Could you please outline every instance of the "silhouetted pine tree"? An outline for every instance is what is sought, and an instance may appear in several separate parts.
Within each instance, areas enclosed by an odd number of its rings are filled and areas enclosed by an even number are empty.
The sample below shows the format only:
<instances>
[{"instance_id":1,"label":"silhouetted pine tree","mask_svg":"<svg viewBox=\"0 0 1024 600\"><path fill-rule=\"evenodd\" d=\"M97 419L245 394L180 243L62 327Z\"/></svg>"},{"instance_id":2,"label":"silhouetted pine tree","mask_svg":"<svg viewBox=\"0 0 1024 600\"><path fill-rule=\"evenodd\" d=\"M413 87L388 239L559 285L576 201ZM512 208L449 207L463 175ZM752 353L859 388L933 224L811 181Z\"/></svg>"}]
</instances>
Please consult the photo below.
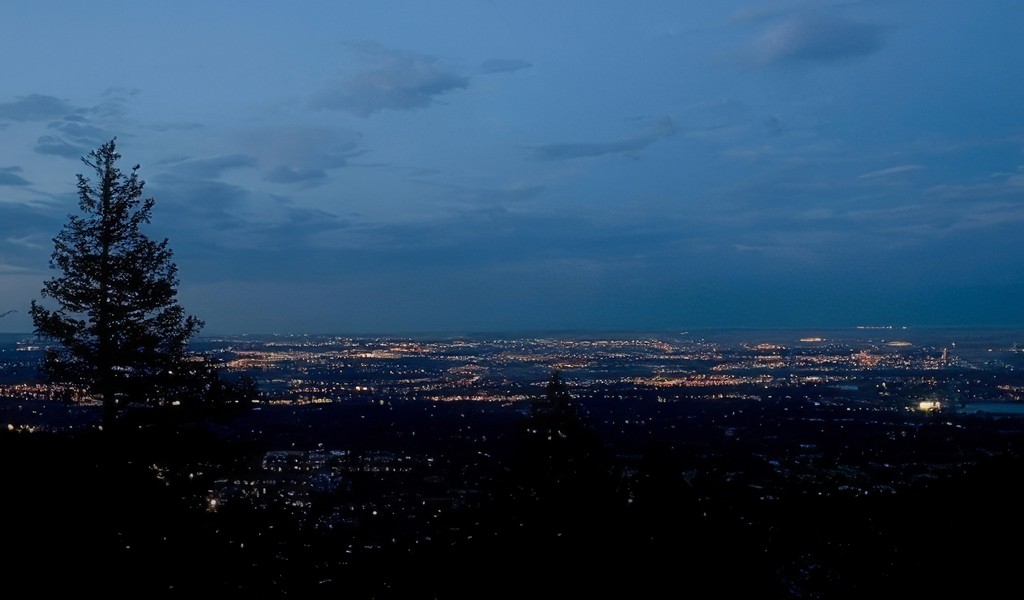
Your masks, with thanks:
<instances>
[{"instance_id":1,"label":"silhouetted pine tree","mask_svg":"<svg viewBox=\"0 0 1024 600\"><path fill-rule=\"evenodd\" d=\"M154 199L141 199L144 183L138 176L138 164L127 174L117 167L116 137L82 159L96 173L96 181L77 174L80 215L72 215L57 237L49 266L62 274L45 282L41 295L56 302L60 306L52 311L33 301L31 311L36 334L59 342L59 347L48 352L44 369L53 380L83 384L102 398L104 426L109 428L116 420L119 407L127 402L160 399L160 381L171 379L176 372L188 366L187 342L204 324L177 304L177 271L167 239L159 242L149 239L140 228L149 221Z\"/></svg>"}]
</instances>

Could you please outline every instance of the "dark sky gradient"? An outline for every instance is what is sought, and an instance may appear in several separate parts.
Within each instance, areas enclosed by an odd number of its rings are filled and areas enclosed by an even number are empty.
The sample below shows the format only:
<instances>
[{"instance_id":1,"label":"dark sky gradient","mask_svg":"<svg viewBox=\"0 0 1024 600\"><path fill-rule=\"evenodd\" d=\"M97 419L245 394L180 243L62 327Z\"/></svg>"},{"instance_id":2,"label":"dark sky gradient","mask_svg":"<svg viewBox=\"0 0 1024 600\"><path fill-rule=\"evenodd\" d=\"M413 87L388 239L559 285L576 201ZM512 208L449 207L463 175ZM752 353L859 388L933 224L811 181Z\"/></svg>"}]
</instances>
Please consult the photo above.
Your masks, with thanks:
<instances>
[{"instance_id":1,"label":"dark sky gradient","mask_svg":"<svg viewBox=\"0 0 1024 600\"><path fill-rule=\"evenodd\" d=\"M684 329L706 326L991 325L1024 326L1024 43L1024 4L1015 0L704 2L526 2L179 2L167 4L100 1L78 4L44 1L7 6L0 32L4 85L0 95L0 310L18 310L0 321L0 331L30 331L27 308L47 276L51 240L75 208L74 175L84 169L77 159L116 134L127 167L138 162L156 206L151 234L170 237L180 269L182 303L207 322L207 333Z\"/></svg>"}]
</instances>

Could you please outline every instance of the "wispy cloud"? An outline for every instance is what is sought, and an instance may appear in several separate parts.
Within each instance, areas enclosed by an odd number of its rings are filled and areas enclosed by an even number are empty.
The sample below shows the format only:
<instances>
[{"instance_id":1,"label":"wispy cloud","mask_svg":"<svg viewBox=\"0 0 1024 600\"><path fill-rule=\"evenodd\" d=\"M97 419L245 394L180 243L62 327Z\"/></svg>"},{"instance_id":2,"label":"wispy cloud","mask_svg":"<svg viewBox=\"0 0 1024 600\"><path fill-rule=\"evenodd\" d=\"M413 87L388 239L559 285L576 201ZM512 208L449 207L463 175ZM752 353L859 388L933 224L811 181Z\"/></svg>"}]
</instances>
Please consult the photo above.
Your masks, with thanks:
<instances>
[{"instance_id":1,"label":"wispy cloud","mask_svg":"<svg viewBox=\"0 0 1024 600\"><path fill-rule=\"evenodd\" d=\"M245 132L239 136L239 141L258 155L259 162L268 168L263 174L263 179L272 183L314 185L327 181L329 170L346 167L351 159L362 154L364 150L360 146L360 135L354 132L342 131L327 127L313 127L303 126L256 129Z\"/></svg>"},{"instance_id":2,"label":"wispy cloud","mask_svg":"<svg viewBox=\"0 0 1024 600\"><path fill-rule=\"evenodd\" d=\"M537 185L518 185L503 189L485 188L434 182L420 179L416 182L426 185L442 188L449 191L450 195L459 202L472 206L481 205L502 205L532 199L543 193L546 187Z\"/></svg>"},{"instance_id":3,"label":"wispy cloud","mask_svg":"<svg viewBox=\"0 0 1024 600\"><path fill-rule=\"evenodd\" d=\"M88 153L89 148L82 146L73 144L57 136L41 136L38 139L34 149L39 154L60 156L68 158L75 158L83 156Z\"/></svg>"},{"instance_id":4,"label":"wispy cloud","mask_svg":"<svg viewBox=\"0 0 1024 600\"><path fill-rule=\"evenodd\" d=\"M468 78L443 65L437 58L410 52L391 50L372 42L351 45L359 54L364 63L363 67L345 78L339 83L323 90L312 99L311 106L318 109L342 110L363 117L385 110L410 110L427 107L433 103L436 97L447 92L467 87L469 83Z\"/></svg>"},{"instance_id":5,"label":"wispy cloud","mask_svg":"<svg viewBox=\"0 0 1024 600\"><path fill-rule=\"evenodd\" d=\"M31 250L42 249L46 247L46 242L50 242L49 238L36 234L32 234L16 237L11 236L4 238L4 241L9 244L16 246L20 246Z\"/></svg>"},{"instance_id":6,"label":"wispy cloud","mask_svg":"<svg viewBox=\"0 0 1024 600\"><path fill-rule=\"evenodd\" d=\"M147 191L153 192L157 200L157 211L162 213L161 219L188 234L203 237L203 232L209 229L222 230L237 228L241 222L235 213L242 211L249 202L251 195L249 191L239 186L212 180L197 179L174 173L164 173L152 176L153 187L147 186Z\"/></svg>"},{"instance_id":7,"label":"wispy cloud","mask_svg":"<svg viewBox=\"0 0 1024 600\"><path fill-rule=\"evenodd\" d=\"M61 209L29 203L13 202L0 202L0 262L5 261L42 267L46 265L46 255L42 253L47 247L52 247L51 242L53 234L58 231L66 214L64 208L67 204L62 205Z\"/></svg>"},{"instance_id":8,"label":"wispy cloud","mask_svg":"<svg viewBox=\"0 0 1024 600\"><path fill-rule=\"evenodd\" d=\"M1015 172L1005 173L994 173L985 179L969 183L944 183L924 189L923 194L931 197L972 201L1010 196L1015 198L1019 197L1024 186L1024 165Z\"/></svg>"},{"instance_id":9,"label":"wispy cloud","mask_svg":"<svg viewBox=\"0 0 1024 600\"><path fill-rule=\"evenodd\" d=\"M91 124L85 119L78 115L70 115L62 120L49 123L47 127L53 134L39 137L34 150L41 154L62 156L69 158L78 158L83 156L100 145L112 138L114 134L100 127Z\"/></svg>"},{"instance_id":10,"label":"wispy cloud","mask_svg":"<svg viewBox=\"0 0 1024 600\"><path fill-rule=\"evenodd\" d=\"M348 228L351 222L332 213L318 209L290 206L285 208L285 221L254 231L254 235L258 236L264 248L275 248L305 246L312 242L309 238L316 235Z\"/></svg>"},{"instance_id":11,"label":"wispy cloud","mask_svg":"<svg viewBox=\"0 0 1024 600\"><path fill-rule=\"evenodd\" d=\"M812 63L826 63L848 58L870 55L883 47L885 28L880 24L850 16L826 14L814 11L802 11L785 15L780 18L772 19L763 15L756 20L766 23L746 51L745 61L752 66L759 67L777 64Z\"/></svg>"},{"instance_id":12,"label":"wispy cloud","mask_svg":"<svg viewBox=\"0 0 1024 600\"><path fill-rule=\"evenodd\" d=\"M480 64L480 72L484 74L513 72L531 67L533 65L527 61L512 59L489 59Z\"/></svg>"},{"instance_id":13,"label":"wispy cloud","mask_svg":"<svg viewBox=\"0 0 1024 600\"><path fill-rule=\"evenodd\" d=\"M0 262L0 275L16 275L36 273L39 272L35 269L29 268L11 264Z\"/></svg>"},{"instance_id":14,"label":"wispy cloud","mask_svg":"<svg viewBox=\"0 0 1024 600\"><path fill-rule=\"evenodd\" d=\"M176 131L197 131L205 128L205 126L201 124L193 122L184 122L180 123L155 123L147 125L143 125L144 128L159 132Z\"/></svg>"},{"instance_id":15,"label":"wispy cloud","mask_svg":"<svg viewBox=\"0 0 1024 600\"><path fill-rule=\"evenodd\" d=\"M859 179L875 179L882 178L923 170L926 168L924 165L914 164L902 165L884 169L869 172L861 175Z\"/></svg>"},{"instance_id":16,"label":"wispy cloud","mask_svg":"<svg viewBox=\"0 0 1024 600\"><path fill-rule=\"evenodd\" d=\"M174 170L182 174L199 178L214 179L220 177L226 170L258 166L258 161L255 157L243 154L229 154L210 158L185 160L177 163L173 166Z\"/></svg>"},{"instance_id":17,"label":"wispy cloud","mask_svg":"<svg viewBox=\"0 0 1024 600\"><path fill-rule=\"evenodd\" d=\"M316 168L294 168L284 165L280 165L269 171L264 177L265 180L274 183L305 183L318 182L324 180L327 176L326 170Z\"/></svg>"},{"instance_id":18,"label":"wispy cloud","mask_svg":"<svg viewBox=\"0 0 1024 600\"><path fill-rule=\"evenodd\" d=\"M104 90L102 95L103 99L101 103L89 108L84 112L103 118L120 117L127 111L126 105L129 98L139 95L140 91L134 88L114 87Z\"/></svg>"},{"instance_id":19,"label":"wispy cloud","mask_svg":"<svg viewBox=\"0 0 1024 600\"><path fill-rule=\"evenodd\" d=\"M677 131L674 121L669 115L658 121L645 132L630 137L604 142L564 143L547 144L535 147L534 152L540 158L548 160L557 160L588 157L594 157L609 154L618 154L635 152L643 149L662 138L671 136Z\"/></svg>"},{"instance_id":20,"label":"wispy cloud","mask_svg":"<svg viewBox=\"0 0 1024 600\"><path fill-rule=\"evenodd\" d=\"M33 121L44 121L61 117L72 112L76 109L65 100L52 96L37 94L30 94L12 102L0 103L0 119L5 119L22 122Z\"/></svg>"},{"instance_id":21,"label":"wispy cloud","mask_svg":"<svg viewBox=\"0 0 1024 600\"><path fill-rule=\"evenodd\" d=\"M101 102L91 106L77 106L64 99L42 94L32 94L20 97L12 102L0 103L0 121L8 121L0 124L0 129L7 127L10 122L46 122L46 132L39 136L33 149L36 153L71 158L79 158L116 135L108 128L119 122L127 111L126 104L128 99L138 94L138 90L123 88L111 88L103 92Z\"/></svg>"},{"instance_id":22,"label":"wispy cloud","mask_svg":"<svg viewBox=\"0 0 1024 600\"><path fill-rule=\"evenodd\" d=\"M0 186L23 186L28 185L31 183L16 173L23 171L20 167L15 166L13 167L0 168Z\"/></svg>"}]
</instances>

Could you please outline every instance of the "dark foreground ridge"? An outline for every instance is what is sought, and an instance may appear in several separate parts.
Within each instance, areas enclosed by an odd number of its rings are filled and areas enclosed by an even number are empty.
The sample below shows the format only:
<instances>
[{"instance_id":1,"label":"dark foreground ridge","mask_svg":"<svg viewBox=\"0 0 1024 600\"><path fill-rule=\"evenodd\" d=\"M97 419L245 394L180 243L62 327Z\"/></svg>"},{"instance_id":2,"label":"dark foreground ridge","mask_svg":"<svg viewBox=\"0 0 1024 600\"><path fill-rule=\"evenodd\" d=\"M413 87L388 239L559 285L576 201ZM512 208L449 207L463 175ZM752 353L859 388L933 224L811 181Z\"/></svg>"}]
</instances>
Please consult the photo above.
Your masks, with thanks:
<instances>
[{"instance_id":1,"label":"dark foreground ridge","mask_svg":"<svg viewBox=\"0 0 1024 600\"><path fill-rule=\"evenodd\" d=\"M516 388L516 398L504 402L463 399L421 361L420 395L359 389L374 379L348 380L347 397L324 401L261 402L254 410L169 422L163 412L137 415L113 432L72 425L98 421L100 408L23 398L6 400L0 447L8 589L35 593L85 591L114 594L400 598L504 597L572 595L731 597L734 593L769 598L860 598L900 593L987 596L1016 580L1022 525L1019 478L1024 462L1024 419L941 406L943 402L969 404L979 389L1016 389L1017 370L1007 363L982 368L938 350L900 367L883 351L848 370L814 374L786 365L823 362L826 355L856 355L861 349L797 352L767 345L730 355L720 350L721 364L746 365L745 370L675 370L656 385L645 384L644 360L619 351L616 365L634 370L628 386L598 359ZM365 359L404 373L412 363L371 351ZM732 383L708 387L705 375L736 374ZM305 395L313 367L293 376ZM24 425L33 410L47 417L31 428ZM843 389L814 378L842 378ZM679 349L663 347L663 364ZM753 367L756 358L774 366Z\"/></svg>"}]
</instances>

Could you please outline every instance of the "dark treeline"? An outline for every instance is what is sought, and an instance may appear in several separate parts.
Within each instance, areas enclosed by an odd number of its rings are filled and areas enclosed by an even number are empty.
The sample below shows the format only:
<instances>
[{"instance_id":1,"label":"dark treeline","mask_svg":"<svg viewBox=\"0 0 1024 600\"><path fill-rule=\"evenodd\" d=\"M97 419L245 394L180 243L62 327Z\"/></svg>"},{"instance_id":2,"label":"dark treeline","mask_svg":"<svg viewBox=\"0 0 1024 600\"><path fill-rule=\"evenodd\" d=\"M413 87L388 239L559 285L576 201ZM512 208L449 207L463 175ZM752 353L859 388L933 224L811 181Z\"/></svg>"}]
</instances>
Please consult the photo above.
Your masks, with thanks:
<instances>
[{"instance_id":1,"label":"dark treeline","mask_svg":"<svg viewBox=\"0 0 1024 600\"><path fill-rule=\"evenodd\" d=\"M481 403L355 402L318 407L281 407L190 422L142 423L103 435L92 431L58 434L0 432L6 544L16 550L7 583L38 591L82 591L189 596L198 593L376 598L582 595L726 597L739 593L768 598L859 598L898 593L967 593L981 595L1013 580L1019 552L1014 545L1024 529L1019 512L1024 425L1013 420L901 414L886 422L840 420L841 407L816 406L811 421L790 418L800 405L753 401L716 403L576 402L557 373L530 406L493 406ZM321 444L363 455L384 451L434 457L437 470L402 474L351 472L339 488L311 494L303 508L235 502L213 512L207 500L216 481L249 477L267 451L317 447ZM392 512L318 529L315 518L345 507L376 503L382 495L397 499ZM439 498L444 499L444 511L420 512ZM622 414L645 425L626 430ZM812 447L814 452L796 455L792 449ZM724 423L731 434L713 436Z\"/></svg>"}]
</instances>

